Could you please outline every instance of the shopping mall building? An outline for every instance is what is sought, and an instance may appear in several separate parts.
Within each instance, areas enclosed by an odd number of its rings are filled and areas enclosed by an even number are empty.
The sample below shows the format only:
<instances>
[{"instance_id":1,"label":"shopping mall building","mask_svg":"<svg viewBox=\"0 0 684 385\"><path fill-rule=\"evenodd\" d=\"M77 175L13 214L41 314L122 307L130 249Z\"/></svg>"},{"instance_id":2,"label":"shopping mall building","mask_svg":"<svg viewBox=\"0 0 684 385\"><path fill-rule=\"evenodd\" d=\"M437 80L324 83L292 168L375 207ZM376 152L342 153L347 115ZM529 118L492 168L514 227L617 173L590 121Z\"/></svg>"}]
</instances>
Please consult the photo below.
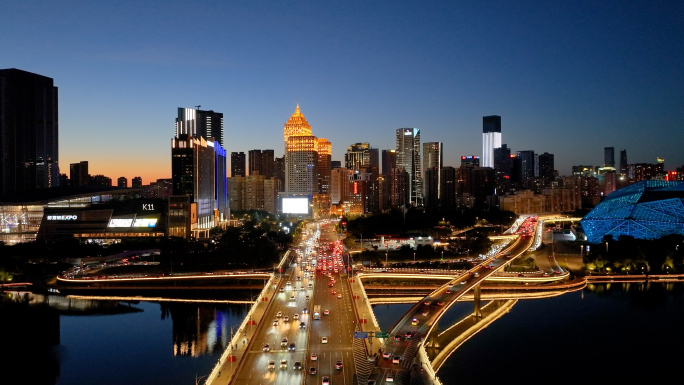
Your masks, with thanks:
<instances>
[{"instance_id":1,"label":"shopping mall building","mask_svg":"<svg viewBox=\"0 0 684 385\"><path fill-rule=\"evenodd\" d=\"M160 238L168 236L168 199L159 199L141 198L139 189L92 186L74 186L43 189L15 196L7 196L0 199L0 241L6 244L13 244L35 240L47 240L73 238L91 242L108 243L117 242L126 238Z\"/></svg>"}]
</instances>

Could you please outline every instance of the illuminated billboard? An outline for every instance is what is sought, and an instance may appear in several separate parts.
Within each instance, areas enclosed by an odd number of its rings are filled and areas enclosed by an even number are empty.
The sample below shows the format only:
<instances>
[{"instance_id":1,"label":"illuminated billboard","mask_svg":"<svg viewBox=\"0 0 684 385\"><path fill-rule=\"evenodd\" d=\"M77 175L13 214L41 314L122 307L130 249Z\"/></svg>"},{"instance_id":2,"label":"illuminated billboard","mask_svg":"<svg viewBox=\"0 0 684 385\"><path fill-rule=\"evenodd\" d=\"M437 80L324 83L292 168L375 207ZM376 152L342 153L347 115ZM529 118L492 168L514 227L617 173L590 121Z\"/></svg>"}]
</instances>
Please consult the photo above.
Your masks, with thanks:
<instances>
[{"instance_id":1,"label":"illuminated billboard","mask_svg":"<svg viewBox=\"0 0 684 385\"><path fill-rule=\"evenodd\" d=\"M281 201L282 213L289 214L296 214L305 215L310 213L310 196L298 196L296 197L282 197Z\"/></svg>"},{"instance_id":2,"label":"illuminated billboard","mask_svg":"<svg viewBox=\"0 0 684 385\"><path fill-rule=\"evenodd\" d=\"M158 219L156 218L137 218L133 223L133 227L156 227Z\"/></svg>"},{"instance_id":3,"label":"illuminated billboard","mask_svg":"<svg viewBox=\"0 0 684 385\"><path fill-rule=\"evenodd\" d=\"M130 227L134 219L130 218L111 218L109 222L108 227L111 228L115 228Z\"/></svg>"}]
</instances>

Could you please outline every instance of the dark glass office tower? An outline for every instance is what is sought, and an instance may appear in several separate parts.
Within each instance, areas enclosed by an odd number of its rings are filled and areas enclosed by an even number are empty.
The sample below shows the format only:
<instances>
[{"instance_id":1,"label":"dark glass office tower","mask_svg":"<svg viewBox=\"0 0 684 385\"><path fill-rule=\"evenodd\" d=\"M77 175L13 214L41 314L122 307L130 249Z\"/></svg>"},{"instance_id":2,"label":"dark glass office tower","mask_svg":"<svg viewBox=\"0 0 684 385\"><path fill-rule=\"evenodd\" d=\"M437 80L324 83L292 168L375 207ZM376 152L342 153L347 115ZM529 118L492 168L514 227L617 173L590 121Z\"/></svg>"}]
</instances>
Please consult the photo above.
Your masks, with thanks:
<instances>
[{"instance_id":1,"label":"dark glass office tower","mask_svg":"<svg viewBox=\"0 0 684 385\"><path fill-rule=\"evenodd\" d=\"M626 175L628 166L627 159L627 154L626 149L624 149L620 151L620 165L619 163L620 169L620 173L624 175Z\"/></svg>"},{"instance_id":2,"label":"dark glass office tower","mask_svg":"<svg viewBox=\"0 0 684 385\"><path fill-rule=\"evenodd\" d=\"M59 184L58 147L58 89L53 84L52 78L16 69L2 69L0 75L0 195L43 188L54 187Z\"/></svg>"},{"instance_id":3,"label":"dark glass office tower","mask_svg":"<svg viewBox=\"0 0 684 385\"><path fill-rule=\"evenodd\" d=\"M605 147L604 150L604 166L609 167L615 167L614 147Z\"/></svg>"}]
</instances>

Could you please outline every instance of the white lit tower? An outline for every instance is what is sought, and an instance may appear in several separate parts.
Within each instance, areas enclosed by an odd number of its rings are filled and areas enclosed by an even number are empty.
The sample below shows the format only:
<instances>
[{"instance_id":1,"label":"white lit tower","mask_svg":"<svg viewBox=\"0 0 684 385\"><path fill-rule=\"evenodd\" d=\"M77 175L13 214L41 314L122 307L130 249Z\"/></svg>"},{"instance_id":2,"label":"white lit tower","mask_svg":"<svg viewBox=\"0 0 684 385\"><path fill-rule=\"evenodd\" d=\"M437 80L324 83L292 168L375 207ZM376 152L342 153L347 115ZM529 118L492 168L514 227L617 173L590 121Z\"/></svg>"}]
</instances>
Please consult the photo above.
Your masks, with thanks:
<instances>
[{"instance_id":1,"label":"white lit tower","mask_svg":"<svg viewBox=\"0 0 684 385\"><path fill-rule=\"evenodd\" d=\"M502 144L501 137L501 117L495 115L491 116L483 116L483 142L482 167L494 167L494 149L500 148Z\"/></svg>"}]
</instances>

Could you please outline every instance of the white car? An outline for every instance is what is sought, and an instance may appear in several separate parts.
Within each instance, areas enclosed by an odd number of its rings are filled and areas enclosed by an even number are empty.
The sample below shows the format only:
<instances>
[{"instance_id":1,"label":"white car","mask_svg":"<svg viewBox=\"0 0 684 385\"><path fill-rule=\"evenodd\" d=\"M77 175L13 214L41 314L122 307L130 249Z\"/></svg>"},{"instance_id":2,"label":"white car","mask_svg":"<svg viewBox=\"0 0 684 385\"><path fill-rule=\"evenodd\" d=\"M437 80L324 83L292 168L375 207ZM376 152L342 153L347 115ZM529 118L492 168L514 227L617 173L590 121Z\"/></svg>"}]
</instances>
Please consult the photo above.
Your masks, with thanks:
<instances>
[{"instance_id":1,"label":"white car","mask_svg":"<svg viewBox=\"0 0 684 385\"><path fill-rule=\"evenodd\" d=\"M326 337L321 337L321 343L323 344L327 344L328 342L328 338Z\"/></svg>"},{"instance_id":2,"label":"white car","mask_svg":"<svg viewBox=\"0 0 684 385\"><path fill-rule=\"evenodd\" d=\"M311 361L317 361L318 359L318 357L316 353L311 353L310 358Z\"/></svg>"},{"instance_id":3,"label":"white car","mask_svg":"<svg viewBox=\"0 0 684 385\"><path fill-rule=\"evenodd\" d=\"M298 320L299 318L299 314L294 314L293 316L293 320Z\"/></svg>"}]
</instances>

